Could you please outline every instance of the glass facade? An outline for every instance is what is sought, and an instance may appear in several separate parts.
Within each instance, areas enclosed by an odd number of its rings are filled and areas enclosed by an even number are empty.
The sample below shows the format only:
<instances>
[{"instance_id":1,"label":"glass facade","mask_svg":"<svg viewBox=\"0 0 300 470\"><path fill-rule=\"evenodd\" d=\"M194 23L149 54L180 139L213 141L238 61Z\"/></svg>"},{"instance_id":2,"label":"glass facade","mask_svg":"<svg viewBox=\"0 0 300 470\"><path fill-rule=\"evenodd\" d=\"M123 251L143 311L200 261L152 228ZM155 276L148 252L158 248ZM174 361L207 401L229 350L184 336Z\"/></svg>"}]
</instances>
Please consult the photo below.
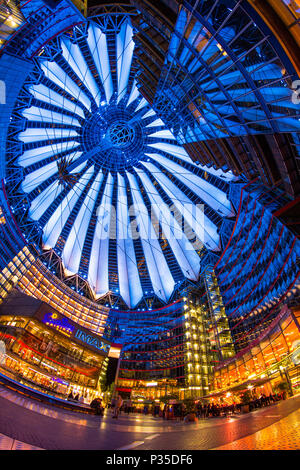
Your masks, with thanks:
<instances>
[{"instance_id":1,"label":"glass facade","mask_svg":"<svg viewBox=\"0 0 300 470\"><path fill-rule=\"evenodd\" d=\"M223 1L215 3L207 1L198 3L195 9L192 5L181 7L170 43L167 59L165 63L154 108L169 117L168 124L176 129L175 135L181 143L193 142L215 138L273 132L278 130L297 133L299 129L299 109L291 100L293 76L279 57L273 44L255 21L249 17L243 6L236 2Z\"/></svg>"},{"instance_id":2,"label":"glass facade","mask_svg":"<svg viewBox=\"0 0 300 470\"><path fill-rule=\"evenodd\" d=\"M248 386L256 386L266 383L270 383L274 392L279 382L286 381L289 385L290 393L298 394L300 386L299 347L299 309L289 311L284 311L270 324L268 329L263 333L246 350L236 355L234 359L228 361L224 364L216 367L213 379L213 389L216 394L221 391L225 394L230 390L244 389Z\"/></svg>"},{"instance_id":3,"label":"glass facade","mask_svg":"<svg viewBox=\"0 0 300 470\"><path fill-rule=\"evenodd\" d=\"M72 320L96 333L103 334L109 310L83 298L63 283L58 280L56 276L50 274L43 263L38 260L27 271L22 277L19 282L19 288L25 293L40 300L44 301L52 307Z\"/></svg>"},{"instance_id":4,"label":"glass facade","mask_svg":"<svg viewBox=\"0 0 300 470\"><path fill-rule=\"evenodd\" d=\"M0 315L0 340L4 342L6 349L5 360L0 369L1 373L29 387L66 400L71 391L74 397L78 394L84 397L86 403L90 403L93 398L101 393L100 374L104 372L107 365L107 359L93 351L83 347L68 336L67 328L62 327L57 334L38 319L11 315Z\"/></svg>"},{"instance_id":5,"label":"glass facade","mask_svg":"<svg viewBox=\"0 0 300 470\"><path fill-rule=\"evenodd\" d=\"M293 288L296 296L299 284L298 273L299 241L294 233L284 226L276 215L282 204L280 192L268 190L261 185L256 183L246 186L236 193L237 197L236 202L239 208L236 224L229 238L227 246L215 267L218 282L236 349L241 350L254 340L269 324L278 312L278 307L283 300L287 301Z\"/></svg>"},{"instance_id":6,"label":"glass facade","mask_svg":"<svg viewBox=\"0 0 300 470\"><path fill-rule=\"evenodd\" d=\"M5 0L1 2L0 11L0 46L2 46L19 27L24 21L23 16L17 5L17 3L13 0Z\"/></svg>"}]
</instances>

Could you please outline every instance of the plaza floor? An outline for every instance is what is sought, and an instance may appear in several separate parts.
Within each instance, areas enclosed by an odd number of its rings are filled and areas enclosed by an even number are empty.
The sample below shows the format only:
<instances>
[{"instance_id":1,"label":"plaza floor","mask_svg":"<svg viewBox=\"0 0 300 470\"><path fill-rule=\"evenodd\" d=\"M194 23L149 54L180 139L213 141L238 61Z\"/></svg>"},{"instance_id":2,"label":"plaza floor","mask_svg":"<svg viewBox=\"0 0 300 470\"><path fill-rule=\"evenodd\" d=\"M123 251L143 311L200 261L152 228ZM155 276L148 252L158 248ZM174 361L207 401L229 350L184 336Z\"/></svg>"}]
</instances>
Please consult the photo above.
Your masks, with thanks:
<instances>
[{"instance_id":1,"label":"plaza floor","mask_svg":"<svg viewBox=\"0 0 300 470\"><path fill-rule=\"evenodd\" d=\"M7 450L107 450L268 450L300 450L300 396L245 414L226 417L199 419L197 423L185 423L181 421L165 421L160 418L136 414L128 416L122 413L118 420L112 419L111 412L106 412L103 418L66 411L34 401L0 386L0 450Z\"/></svg>"}]
</instances>

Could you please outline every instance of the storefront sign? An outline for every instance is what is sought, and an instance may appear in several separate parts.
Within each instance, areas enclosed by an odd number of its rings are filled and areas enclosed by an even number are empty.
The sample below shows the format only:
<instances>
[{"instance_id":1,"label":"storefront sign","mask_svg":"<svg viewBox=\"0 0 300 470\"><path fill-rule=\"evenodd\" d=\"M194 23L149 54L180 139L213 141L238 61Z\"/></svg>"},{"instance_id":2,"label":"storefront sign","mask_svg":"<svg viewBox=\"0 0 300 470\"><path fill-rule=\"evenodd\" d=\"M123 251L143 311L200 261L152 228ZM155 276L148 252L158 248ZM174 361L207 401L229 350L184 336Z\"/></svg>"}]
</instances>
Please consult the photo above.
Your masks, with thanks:
<instances>
[{"instance_id":1,"label":"storefront sign","mask_svg":"<svg viewBox=\"0 0 300 470\"><path fill-rule=\"evenodd\" d=\"M114 358L118 359L120 356L121 351L122 347L123 346L119 345L112 344L109 351L108 357Z\"/></svg>"},{"instance_id":2,"label":"storefront sign","mask_svg":"<svg viewBox=\"0 0 300 470\"><path fill-rule=\"evenodd\" d=\"M73 334L74 329L73 325L71 325L67 318L60 316L58 313L54 312L49 312L51 313L46 313L43 318L43 323L54 328L63 334L69 337Z\"/></svg>"},{"instance_id":3,"label":"storefront sign","mask_svg":"<svg viewBox=\"0 0 300 470\"><path fill-rule=\"evenodd\" d=\"M102 341L97 337L91 334L87 331L82 330L77 328L74 324L65 317L56 312L48 312L42 317L42 322L51 327L55 329L61 333L71 338L77 339L86 344L106 354L108 354L111 345Z\"/></svg>"},{"instance_id":4,"label":"storefront sign","mask_svg":"<svg viewBox=\"0 0 300 470\"><path fill-rule=\"evenodd\" d=\"M83 331L78 329L75 334L75 338L76 338L85 343L96 348L97 349L106 353L107 353L111 345L104 343L97 338L84 332Z\"/></svg>"}]
</instances>

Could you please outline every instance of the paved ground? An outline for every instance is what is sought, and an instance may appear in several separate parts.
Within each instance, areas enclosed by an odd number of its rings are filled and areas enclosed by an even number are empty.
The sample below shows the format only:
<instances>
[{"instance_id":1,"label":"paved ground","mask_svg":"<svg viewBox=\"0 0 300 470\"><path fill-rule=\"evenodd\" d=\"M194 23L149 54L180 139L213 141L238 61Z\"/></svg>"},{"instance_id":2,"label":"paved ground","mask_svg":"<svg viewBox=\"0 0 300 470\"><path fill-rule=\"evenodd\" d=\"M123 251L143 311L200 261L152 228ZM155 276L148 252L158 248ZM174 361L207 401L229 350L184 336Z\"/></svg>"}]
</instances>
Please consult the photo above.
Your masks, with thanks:
<instances>
[{"instance_id":1,"label":"paved ground","mask_svg":"<svg viewBox=\"0 0 300 470\"><path fill-rule=\"evenodd\" d=\"M214 449L226 450L273 449L300 449L300 396L279 403L248 414L224 418L203 419L195 423L167 421L149 416L133 415L127 416L121 415L118 421L113 419L109 412L102 418L65 411L30 400L4 388L0 388L0 449L29 449L68 450L73 449L98 450L203 450Z\"/></svg>"}]
</instances>

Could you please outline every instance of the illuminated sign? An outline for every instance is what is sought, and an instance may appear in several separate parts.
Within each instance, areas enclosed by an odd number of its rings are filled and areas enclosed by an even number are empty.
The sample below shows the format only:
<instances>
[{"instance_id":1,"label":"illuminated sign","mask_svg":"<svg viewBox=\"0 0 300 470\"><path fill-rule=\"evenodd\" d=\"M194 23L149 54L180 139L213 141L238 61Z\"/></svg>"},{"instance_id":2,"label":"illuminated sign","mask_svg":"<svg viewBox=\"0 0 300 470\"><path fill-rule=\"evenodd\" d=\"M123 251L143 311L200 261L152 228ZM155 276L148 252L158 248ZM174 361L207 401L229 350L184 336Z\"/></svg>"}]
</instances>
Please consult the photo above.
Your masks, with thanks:
<instances>
[{"instance_id":1,"label":"illuminated sign","mask_svg":"<svg viewBox=\"0 0 300 470\"><path fill-rule=\"evenodd\" d=\"M97 349L106 353L107 353L111 345L104 343L97 338L86 333L81 330L78 329L75 334L75 338L76 338L85 343L96 348Z\"/></svg>"},{"instance_id":2,"label":"illuminated sign","mask_svg":"<svg viewBox=\"0 0 300 470\"><path fill-rule=\"evenodd\" d=\"M117 358L117 360L120 356L121 350L121 346L115 347L117 346L111 345L109 352L108 357Z\"/></svg>"},{"instance_id":3,"label":"illuminated sign","mask_svg":"<svg viewBox=\"0 0 300 470\"><path fill-rule=\"evenodd\" d=\"M69 322L67 318L64 317L56 312L50 312L45 314L42 321L47 325L55 329L61 333L67 336L76 338L86 344L95 348L104 353L109 353L110 345L103 342L98 338L79 329L78 329Z\"/></svg>"},{"instance_id":4,"label":"illuminated sign","mask_svg":"<svg viewBox=\"0 0 300 470\"><path fill-rule=\"evenodd\" d=\"M52 327L53 328L54 328L63 334L69 337L71 337L74 331L74 327L70 324L67 318L62 317L57 313L52 312L50 313L46 313L42 321L47 325Z\"/></svg>"}]
</instances>

